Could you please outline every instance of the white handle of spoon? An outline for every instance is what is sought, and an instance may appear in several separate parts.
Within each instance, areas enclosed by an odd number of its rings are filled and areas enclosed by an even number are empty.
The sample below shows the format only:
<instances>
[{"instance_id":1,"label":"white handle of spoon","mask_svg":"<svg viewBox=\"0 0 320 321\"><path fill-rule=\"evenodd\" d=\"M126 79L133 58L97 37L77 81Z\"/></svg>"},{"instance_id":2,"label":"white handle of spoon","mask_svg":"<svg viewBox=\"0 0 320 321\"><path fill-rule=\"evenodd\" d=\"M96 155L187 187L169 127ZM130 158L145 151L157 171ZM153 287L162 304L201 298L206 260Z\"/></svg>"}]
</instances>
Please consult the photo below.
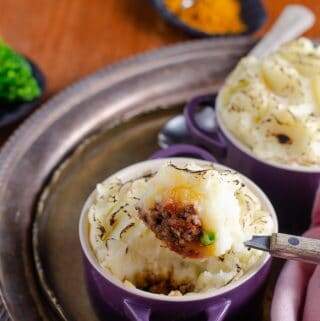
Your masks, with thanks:
<instances>
[{"instance_id":1,"label":"white handle of spoon","mask_svg":"<svg viewBox=\"0 0 320 321\"><path fill-rule=\"evenodd\" d=\"M296 38L302 34L307 30L314 24L315 20L315 16L313 12L307 8L301 5L287 5L271 29L261 40L250 52L249 54L258 58L262 58L262 57L271 53L279 48L283 44Z\"/></svg>"}]
</instances>

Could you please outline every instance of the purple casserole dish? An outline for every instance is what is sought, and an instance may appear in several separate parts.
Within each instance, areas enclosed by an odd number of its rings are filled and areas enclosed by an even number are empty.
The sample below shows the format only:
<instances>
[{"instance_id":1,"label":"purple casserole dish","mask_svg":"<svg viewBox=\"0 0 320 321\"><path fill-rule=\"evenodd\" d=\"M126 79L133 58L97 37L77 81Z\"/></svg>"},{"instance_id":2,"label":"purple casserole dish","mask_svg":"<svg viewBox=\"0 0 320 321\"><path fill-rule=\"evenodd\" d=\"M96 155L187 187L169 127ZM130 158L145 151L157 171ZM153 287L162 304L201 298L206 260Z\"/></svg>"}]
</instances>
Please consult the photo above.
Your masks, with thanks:
<instances>
[{"instance_id":1,"label":"purple casserole dish","mask_svg":"<svg viewBox=\"0 0 320 321\"><path fill-rule=\"evenodd\" d=\"M226 127L223 122L219 111L222 105L218 96L215 103L215 96L202 96L194 98L185 108L184 114L186 119L187 126L193 138L197 144L203 146L215 156L219 162L236 170L253 180L270 198L277 212L281 230L295 233L304 231L310 225L310 215L312 208L314 198L319 184L320 174L320 170L309 169L305 167L295 167L272 163L256 157L251 150L239 141ZM199 127L195 119L195 115L197 111L203 104L215 109L216 124L217 124L215 131L209 132ZM184 152L180 149L178 154L189 154L186 147Z\"/></svg>"},{"instance_id":2,"label":"purple casserole dish","mask_svg":"<svg viewBox=\"0 0 320 321\"><path fill-rule=\"evenodd\" d=\"M115 312L118 316L117 320L143 321L156 320L164 320L189 317L204 313L207 321L222 321L227 314L231 314L237 311L254 296L264 283L270 267L271 260L270 255L266 253L255 267L240 279L222 288L209 293L194 294L180 297L173 297L151 293L141 290L124 286L122 282L115 278L112 274L101 268L97 262L89 243L88 234L89 225L88 220L88 210L93 201L94 191L89 197L84 206L80 217L79 232L88 291L91 301L101 317L110 320L110 311ZM153 159L133 165L122 170L114 175L124 181L140 177L151 172L155 172L166 159ZM269 212L273 219L276 232L278 228L277 218L272 205L263 192L251 181L243 176L244 181L260 199L265 209ZM176 164L185 164L190 158L171 158L170 160ZM192 159L198 163L207 164L208 162ZM217 168L225 168L224 166L216 164Z\"/></svg>"}]
</instances>

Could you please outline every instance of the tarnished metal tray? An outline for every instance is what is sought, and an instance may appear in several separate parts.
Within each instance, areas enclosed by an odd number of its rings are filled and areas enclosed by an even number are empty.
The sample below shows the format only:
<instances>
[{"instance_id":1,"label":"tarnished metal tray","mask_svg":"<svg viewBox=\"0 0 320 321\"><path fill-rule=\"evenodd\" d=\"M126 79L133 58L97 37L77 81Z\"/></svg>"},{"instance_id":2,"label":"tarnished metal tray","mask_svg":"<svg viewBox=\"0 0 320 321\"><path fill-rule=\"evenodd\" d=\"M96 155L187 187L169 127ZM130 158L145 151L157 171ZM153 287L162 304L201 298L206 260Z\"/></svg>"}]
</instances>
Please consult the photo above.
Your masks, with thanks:
<instances>
[{"instance_id":1,"label":"tarnished metal tray","mask_svg":"<svg viewBox=\"0 0 320 321\"><path fill-rule=\"evenodd\" d=\"M146 158L157 149L157 133L166 120L181 111L183 103L197 94L211 93L219 88L224 78L243 54L251 47L252 41L247 38L238 38L195 41L167 48L134 58L96 73L64 91L52 99L30 118L23 125L10 139L0 154L0 285L3 304L0 308L0 320L28 321L47 320L97 320L88 299L83 280L79 242L77 232L80 210L86 198L97 182L123 167ZM261 320L261 311L255 316L252 320ZM241 317L236 320L251 320L247 317Z\"/></svg>"}]
</instances>

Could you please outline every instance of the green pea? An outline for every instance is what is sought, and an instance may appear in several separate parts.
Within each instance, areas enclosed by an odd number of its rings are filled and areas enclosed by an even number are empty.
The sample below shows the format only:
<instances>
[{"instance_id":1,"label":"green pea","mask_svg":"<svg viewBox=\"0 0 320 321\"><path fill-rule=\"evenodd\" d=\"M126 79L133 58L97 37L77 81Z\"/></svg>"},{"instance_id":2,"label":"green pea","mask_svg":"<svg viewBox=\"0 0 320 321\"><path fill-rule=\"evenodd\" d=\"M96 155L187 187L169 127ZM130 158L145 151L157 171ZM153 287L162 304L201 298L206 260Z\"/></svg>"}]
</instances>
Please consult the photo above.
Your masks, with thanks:
<instances>
[{"instance_id":1,"label":"green pea","mask_svg":"<svg viewBox=\"0 0 320 321\"><path fill-rule=\"evenodd\" d=\"M203 232L200 238L200 242L204 245L206 246L210 245L214 243L216 236L215 238L215 233L210 231L203 231Z\"/></svg>"}]
</instances>

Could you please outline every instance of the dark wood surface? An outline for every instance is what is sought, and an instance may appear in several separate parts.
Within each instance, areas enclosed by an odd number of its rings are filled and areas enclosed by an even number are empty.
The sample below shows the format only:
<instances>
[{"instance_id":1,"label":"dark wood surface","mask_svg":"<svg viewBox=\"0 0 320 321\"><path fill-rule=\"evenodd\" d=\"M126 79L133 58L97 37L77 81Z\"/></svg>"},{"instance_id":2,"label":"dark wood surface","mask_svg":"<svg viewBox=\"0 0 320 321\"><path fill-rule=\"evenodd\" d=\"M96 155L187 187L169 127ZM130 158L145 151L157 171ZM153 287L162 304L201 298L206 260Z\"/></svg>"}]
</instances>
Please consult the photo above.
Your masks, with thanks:
<instances>
[{"instance_id":1,"label":"dark wood surface","mask_svg":"<svg viewBox=\"0 0 320 321\"><path fill-rule=\"evenodd\" d=\"M43 70L48 80L47 98L84 76L97 70L102 67L139 53L190 39L180 31L168 26L157 14L150 5L149 0L13 0L0 0L0 35L18 50L35 60ZM264 0L269 18L261 33L265 32L285 5L291 3L302 3L311 8L320 18L320 9L319 0L303 0L299 1L287 0ZM312 30L308 31L307 36L318 37L320 33L320 19ZM4 131L0 130L0 144L4 141L14 127Z\"/></svg>"}]
</instances>

